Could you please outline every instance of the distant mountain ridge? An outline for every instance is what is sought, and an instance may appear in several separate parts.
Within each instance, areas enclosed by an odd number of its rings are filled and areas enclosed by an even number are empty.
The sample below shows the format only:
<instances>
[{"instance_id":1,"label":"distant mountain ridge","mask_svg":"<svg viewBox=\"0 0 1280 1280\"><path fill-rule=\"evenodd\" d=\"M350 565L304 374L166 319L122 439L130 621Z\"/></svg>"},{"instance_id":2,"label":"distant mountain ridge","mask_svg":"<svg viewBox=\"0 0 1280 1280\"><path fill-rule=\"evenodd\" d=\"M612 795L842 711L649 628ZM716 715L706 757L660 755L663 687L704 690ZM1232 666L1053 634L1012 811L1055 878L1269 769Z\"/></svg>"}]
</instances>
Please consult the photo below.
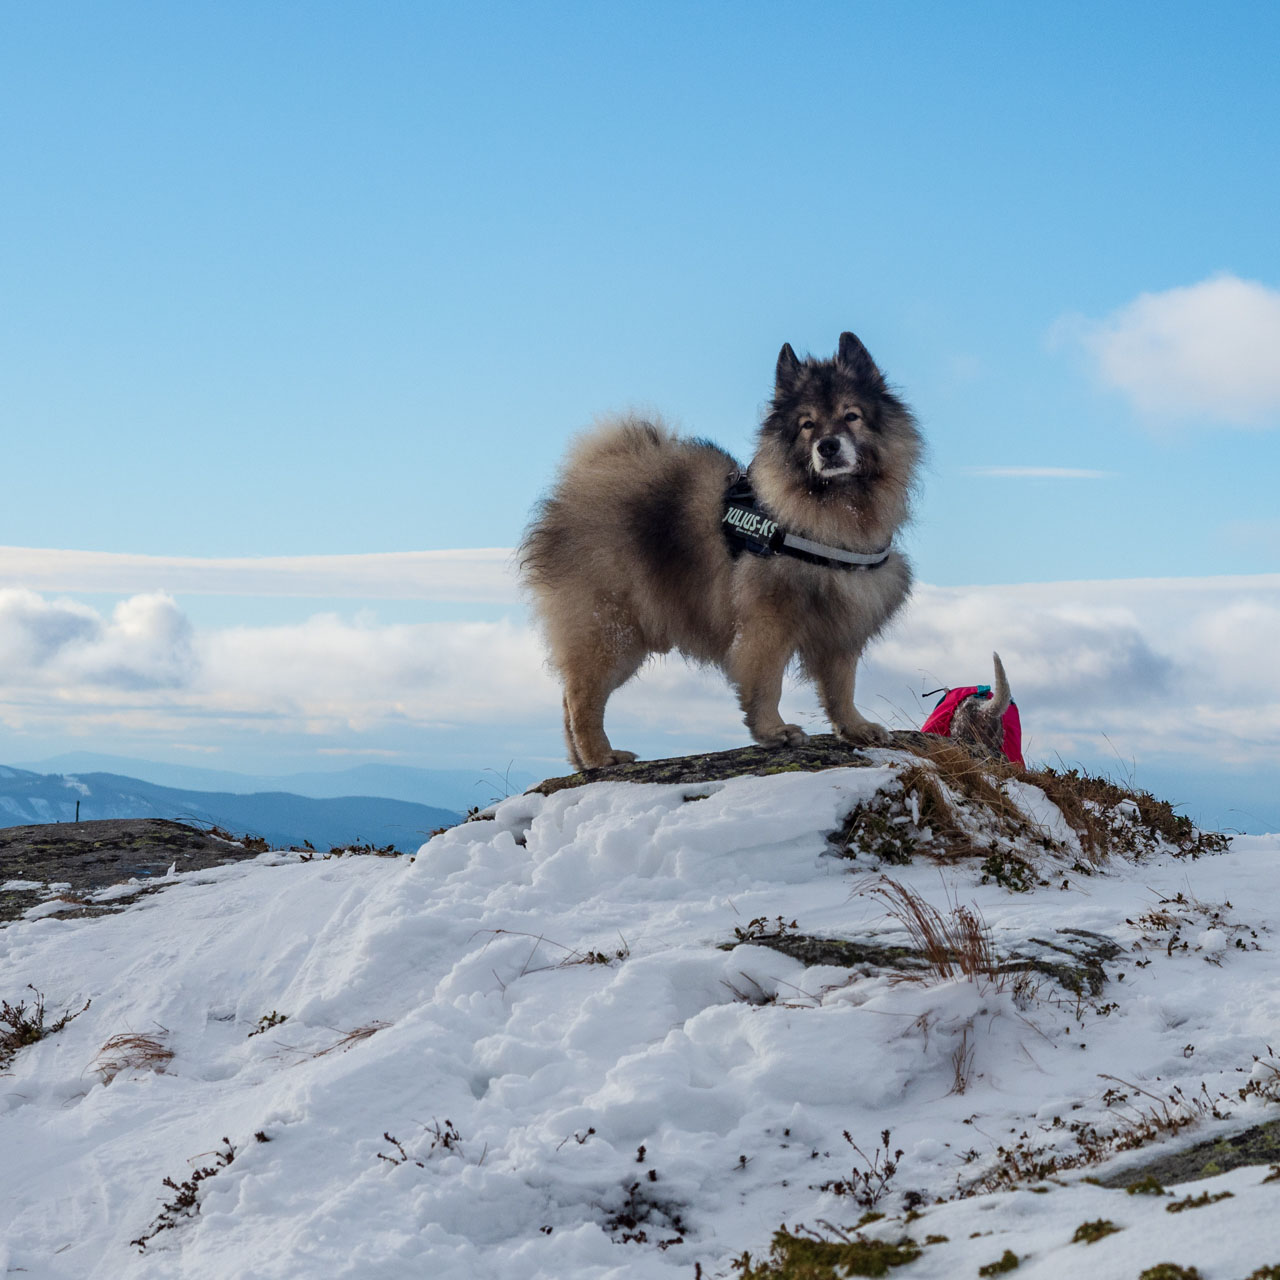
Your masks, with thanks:
<instances>
[{"instance_id":1,"label":"distant mountain ridge","mask_svg":"<svg viewBox=\"0 0 1280 1280\"><path fill-rule=\"evenodd\" d=\"M460 811L384 797L352 796L313 798L279 790L245 794L172 788L113 773L46 774L0 765L0 826L76 821L77 811L81 821L109 818L157 817L208 826L216 825L237 834L260 835L275 847L301 846L306 840L319 849L362 843L394 847L405 852L416 850L436 828L452 826L462 817Z\"/></svg>"},{"instance_id":2,"label":"distant mountain ridge","mask_svg":"<svg viewBox=\"0 0 1280 1280\"><path fill-rule=\"evenodd\" d=\"M371 762L339 770L315 770L285 775L257 774L159 762L80 750L34 761L13 761L11 767L43 774L78 775L89 773L113 774L179 790L239 794L282 792L319 799L357 796L395 799L462 812L525 789L539 780L529 773L513 770L508 774L495 769L431 769Z\"/></svg>"}]
</instances>

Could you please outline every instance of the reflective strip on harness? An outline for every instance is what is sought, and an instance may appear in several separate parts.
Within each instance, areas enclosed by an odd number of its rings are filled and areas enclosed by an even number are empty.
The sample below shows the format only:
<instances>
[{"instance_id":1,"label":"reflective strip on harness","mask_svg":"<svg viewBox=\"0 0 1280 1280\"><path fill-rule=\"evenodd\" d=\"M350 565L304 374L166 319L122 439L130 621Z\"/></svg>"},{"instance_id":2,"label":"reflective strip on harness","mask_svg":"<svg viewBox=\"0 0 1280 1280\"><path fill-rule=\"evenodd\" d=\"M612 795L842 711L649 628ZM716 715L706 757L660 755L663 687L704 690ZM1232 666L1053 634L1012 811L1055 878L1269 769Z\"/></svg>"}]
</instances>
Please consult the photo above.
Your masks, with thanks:
<instances>
[{"instance_id":1,"label":"reflective strip on harness","mask_svg":"<svg viewBox=\"0 0 1280 1280\"><path fill-rule=\"evenodd\" d=\"M787 532L783 537L783 549L794 548L812 555L854 566L874 567L883 563L890 555L891 547L888 546L875 553L857 553L815 542Z\"/></svg>"}]
</instances>

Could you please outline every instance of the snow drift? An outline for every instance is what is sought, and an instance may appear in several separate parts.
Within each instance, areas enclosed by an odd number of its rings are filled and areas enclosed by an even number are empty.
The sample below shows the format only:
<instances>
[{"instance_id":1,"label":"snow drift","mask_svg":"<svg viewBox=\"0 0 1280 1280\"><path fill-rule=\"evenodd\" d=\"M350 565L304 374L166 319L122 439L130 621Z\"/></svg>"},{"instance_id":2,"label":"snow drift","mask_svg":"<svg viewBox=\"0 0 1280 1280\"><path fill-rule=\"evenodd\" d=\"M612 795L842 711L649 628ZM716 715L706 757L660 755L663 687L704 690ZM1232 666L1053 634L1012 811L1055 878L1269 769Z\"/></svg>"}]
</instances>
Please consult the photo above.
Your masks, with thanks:
<instances>
[{"instance_id":1,"label":"snow drift","mask_svg":"<svg viewBox=\"0 0 1280 1280\"><path fill-rule=\"evenodd\" d=\"M870 766L682 785L596 784L502 801L487 818L438 834L411 859L279 855L183 876L114 917L62 920L52 905L0 932L0 996L12 1003L41 991L52 1014L90 1006L56 1033L15 1052L0 1082L0 1271L43 1277L431 1277L476 1280L725 1276L743 1250L760 1259L779 1223L855 1227L869 1198L886 1217L861 1226L866 1239L914 1238L922 1250L903 1277L971 1276L1012 1249L1026 1277L1060 1276L1083 1264L1099 1277L1132 1277L1161 1260L1197 1266L1211 1280L1280 1261L1275 1186L1254 1166L1204 1184L1233 1195L1174 1216L1167 1197L1131 1195L1082 1180L1175 1145L1231 1133L1274 1115L1277 1072L1268 1055L1280 1024L1280 970L1270 929L1280 837L1237 837L1225 853L1183 857L1156 841L1134 858L1093 866L1043 792L1027 784L1005 786L1028 823L1019 854L1036 874L1018 893L973 857L944 863L920 854L901 866L832 839L855 812L893 796L920 849L931 847L926 815L901 784L915 757L879 750ZM866 892L884 873L943 916L966 904L1003 956L1084 931L1118 944L1099 991L1036 971L946 978L874 964L808 964L769 945L780 936L857 939L892 949L912 942L884 896ZM149 1038L173 1055L105 1071L102 1047L121 1034ZM1077 1225L1102 1218L1121 1228L1091 1244L1072 1241Z\"/></svg>"}]
</instances>

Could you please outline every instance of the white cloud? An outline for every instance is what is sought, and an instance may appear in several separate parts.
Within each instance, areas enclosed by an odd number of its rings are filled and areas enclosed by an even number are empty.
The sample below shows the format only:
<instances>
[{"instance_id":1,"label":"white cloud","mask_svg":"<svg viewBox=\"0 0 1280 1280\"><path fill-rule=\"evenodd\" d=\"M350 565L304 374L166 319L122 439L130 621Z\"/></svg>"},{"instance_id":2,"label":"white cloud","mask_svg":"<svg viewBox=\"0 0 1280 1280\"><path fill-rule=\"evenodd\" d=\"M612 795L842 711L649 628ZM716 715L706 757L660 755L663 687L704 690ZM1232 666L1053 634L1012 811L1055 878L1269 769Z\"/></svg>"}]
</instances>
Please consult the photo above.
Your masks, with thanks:
<instances>
[{"instance_id":1,"label":"white cloud","mask_svg":"<svg viewBox=\"0 0 1280 1280\"><path fill-rule=\"evenodd\" d=\"M1124 394L1141 413L1152 419L1196 420L1210 425L1273 426L1280 421L1280 291L1226 273L1189 286L1143 294L1099 322L1073 320L1063 327L1074 332L1092 358L1101 381Z\"/></svg>"},{"instance_id":2,"label":"white cloud","mask_svg":"<svg viewBox=\"0 0 1280 1280\"><path fill-rule=\"evenodd\" d=\"M520 621L394 624L322 614L291 625L193 630L169 596L134 596L106 615L77 602L0 590L0 723L31 734L79 736L111 750L111 736L127 732L134 744L219 742L308 741L330 752L380 750L405 741L447 743L465 730L472 740L555 742L560 720L560 696L534 629ZM902 727L919 724L934 700L919 695L939 685L989 682L992 649L999 649L1010 675L1033 760L1117 752L1124 757L1182 756L1187 764L1280 761L1280 691L1266 676L1280 647L1280 574L1250 577L1038 584L960 588L921 586L901 620L872 649L859 677L858 702L868 714ZM734 745L745 738L733 696L720 676L673 660L654 663L610 705L609 730L619 746L668 741L671 754ZM784 696L784 712L819 731L825 727L809 686L792 680Z\"/></svg>"},{"instance_id":3,"label":"white cloud","mask_svg":"<svg viewBox=\"0 0 1280 1280\"><path fill-rule=\"evenodd\" d=\"M57 689L82 686L134 690L175 687L186 684L195 666L191 626L172 598L162 592L137 595L119 603L108 618L82 603L61 599L49 601L25 588L0 589L0 682L21 688L33 685Z\"/></svg>"}]
</instances>

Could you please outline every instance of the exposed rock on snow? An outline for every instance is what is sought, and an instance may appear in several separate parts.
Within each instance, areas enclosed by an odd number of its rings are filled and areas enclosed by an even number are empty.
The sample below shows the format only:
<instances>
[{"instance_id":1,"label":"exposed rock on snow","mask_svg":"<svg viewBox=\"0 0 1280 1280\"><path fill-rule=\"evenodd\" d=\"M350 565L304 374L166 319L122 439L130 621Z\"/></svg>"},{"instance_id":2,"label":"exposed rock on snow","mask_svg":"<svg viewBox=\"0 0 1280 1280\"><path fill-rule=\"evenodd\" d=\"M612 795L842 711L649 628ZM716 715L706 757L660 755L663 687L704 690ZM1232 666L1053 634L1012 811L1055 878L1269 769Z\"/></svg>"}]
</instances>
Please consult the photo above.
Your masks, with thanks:
<instances>
[{"instance_id":1,"label":"exposed rock on snow","mask_svg":"<svg viewBox=\"0 0 1280 1280\"><path fill-rule=\"evenodd\" d=\"M1059 983L1066 991L1099 995L1107 979L1103 963L1116 959L1126 949L1112 939L1085 929L1058 929L1053 938L1031 937L1021 942L1006 942L995 967L996 974L1038 973ZM819 965L873 972L882 971L916 974L929 971L930 961L922 951L912 946L846 938L831 938L784 932L762 932L751 938L720 944L724 950L748 943L767 947L802 962L807 966Z\"/></svg>"},{"instance_id":2,"label":"exposed rock on snow","mask_svg":"<svg viewBox=\"0 0 1280 1280\"><path fill-rule=\"evenodd\" d=\"M47 895L50 886L58 885L64 912L82 911L91 914L115 909L97 891L134 880L140 890L144 883L166 875L170 868L187 872L253 857L260 852L171 820L140 818L53 823L0 829L0 921L16 919ZM112 895L117 904L122 895Z\"/></svg>"},{"instance_id":3,"label":"exposed rock on snow","mask_svg":"<svg viewBox=\"0 0 1280 1280\"><path fill-rule=\"evenodd\" d=\"M873 762L863 749L853 747L831 734L812 735L803 744L796 746L766 747L754 745L717 752L654 760L642 760L546 779L529 790L535 793L549 795L564 789L604 781L648 782L668 784L713 781L742 776L768 776L783 772L814 772L832 768L870 766ZM907 748L935 746L940 739L912 730L894 730L891 735L895 746Z\"/></svg>"},{"instance_id":4,"label":"exposed rock on snow","mask_svg":"<svg viewBox=\"0 0 1280 1280\"><path fill-rule=\"evenodd\" d=\"M1240 1167L1280 1165L1280 1118L1245 1130L1228 1137L1216 1137L1172 1154L1163 1154L1099 1179L1103 1186L1126 1187L1149 1177L1166 1187L1215 1177Z\"/></svg>"}]
</instances>

